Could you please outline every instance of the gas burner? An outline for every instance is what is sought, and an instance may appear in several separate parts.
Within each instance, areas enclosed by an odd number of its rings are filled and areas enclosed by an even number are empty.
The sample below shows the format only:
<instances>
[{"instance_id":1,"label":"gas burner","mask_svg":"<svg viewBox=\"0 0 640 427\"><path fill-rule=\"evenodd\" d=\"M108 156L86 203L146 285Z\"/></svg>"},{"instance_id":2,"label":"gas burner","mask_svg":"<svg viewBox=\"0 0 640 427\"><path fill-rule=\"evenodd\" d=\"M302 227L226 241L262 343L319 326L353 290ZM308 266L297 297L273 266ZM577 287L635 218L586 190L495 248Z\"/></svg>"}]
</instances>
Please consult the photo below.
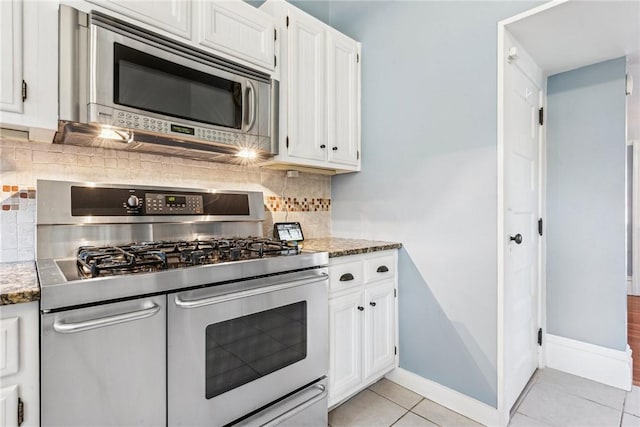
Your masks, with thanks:
<instances>
[{"instance_id":1,"label":"gas burner","mask_svg":"<svg viewBox=\"0 0 640 427\"><path fill-rule=\"evenodd\" d=\"M91 246L83 246L78 249L77 258L77 265L80 277L85 278L159 271L169 269L237 261L268 257L295 255L301 253L296 242L288 242L270 239L249 237L251 238L212 239L185 241L138 242L123 245L99 247Z\"/></svg>"}]
</instances>

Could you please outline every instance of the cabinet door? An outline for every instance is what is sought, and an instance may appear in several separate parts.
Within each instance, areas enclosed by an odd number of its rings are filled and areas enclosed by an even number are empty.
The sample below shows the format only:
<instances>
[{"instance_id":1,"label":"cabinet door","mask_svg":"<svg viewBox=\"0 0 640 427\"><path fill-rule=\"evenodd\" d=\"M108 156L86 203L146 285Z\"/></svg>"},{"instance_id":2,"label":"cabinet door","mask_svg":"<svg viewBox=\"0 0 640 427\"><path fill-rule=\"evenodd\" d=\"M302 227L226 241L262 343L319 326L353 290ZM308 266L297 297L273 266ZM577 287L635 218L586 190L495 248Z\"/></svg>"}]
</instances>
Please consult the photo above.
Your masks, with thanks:
<instances>
[{"instance_id":1,"label":"cabinet door","mask_svg":"<svg viewBox=\"0 0 640 427\"><path fill-rule=\"evenodd\" d=\"M88 0L89 2L123 14L132 18L185 38L191 39L191 1L177 0L139 0L135 1L129 0Z\"/></svg>"},{"instance_id":2,"label":"cabinet door","mask_svg":"<svg viewBox=\"0 0 640 427\"><path fill-rule=\"evenodd\" d=\"M0 63L0 110L5 111L22 113L23 109L22 94L22 60L23 56L22 47L22 0L5 0L0 2L0 56L2 60Z\"/></svg>"},{"instance_id":3,"label":"cabinet door","mask_svg":"<svg viewBox=\"0 0 640 427\"><path fill-rule=\"evenodd\" d=\"M3 351L0 351L0 378L15 374L19 371L19 318L17 317L4 318L0 319L0 347Z\"/></svg>"},{"instance_id":4,"label":"cabinet door","mask_svg":"<svg viewBox=\"0 0 640 427\"><path fill-rule=\"evenodd\" d=\"M364 380L380 374L393 367L395 360L395 308L394 281L387 281L366 288L364 294L365 319L364 332Z\"/></svg>"},{"instance_id":5,"label":"cabinet door","mask_svg":"<svg viewBox=\"0 0 640 427\"><path fill-rule=\"evenodd\" d=\"M274 57L274 26L272 18L263 12L241 0L231 0L221 1L205 0L202 4L203 10L200 14L203 20L197 42L204 46L222 51L239 58L244 59L258 65L271 69L275 68Z\"/></svg>"},{"instance_id":6,"label":"cabinet door","mask_svg":"<svg viewBox=\"0 0 640 427\"><path fill-rule=\"evenodd\" d=\"M12 385L6 387L0 388L0 426L7 427L18 427L18 389L17 385Z\"/></svg>"},{"instance_id":7,"label":"cabinet door","mask_svg":"<svg viewBox=\"0 0 640 427\"><path fill-rule=\"evenodd\" d=\"M362 378L362 368L361 364L362 356L362 327L364 312L358 308L362 307L362 292L357 292L334 298L329 301L329 328L330 344L329 383L329 406L333 405L343 396L360 386Z\"/></svg>"},{"instance_id":8,"label":"cabinet door","mask_svg":"<svg viewBox=\"0 0 640 427\"><path fill-rule=\"evenodd\" d=\"M323 24L291 9L289 13L288 42L288 135L288 156L311 160L326 161L327 156L326 121L326 78L325 73L326 65L325 28Z\"/></svg>"},{"instance_id":9,"label":"cabinet door","mask_svg":"<svg viewBox=\"0 0 640 427\"><path fill-rule=\"evenodd\" d=\"M359 158L359 75L359 62L358 43L351 39L335 31L330 31L328 38L328 55L327 59L328 87L328 161L345 165L357 166Z\"/></svg>"}]
</instances>

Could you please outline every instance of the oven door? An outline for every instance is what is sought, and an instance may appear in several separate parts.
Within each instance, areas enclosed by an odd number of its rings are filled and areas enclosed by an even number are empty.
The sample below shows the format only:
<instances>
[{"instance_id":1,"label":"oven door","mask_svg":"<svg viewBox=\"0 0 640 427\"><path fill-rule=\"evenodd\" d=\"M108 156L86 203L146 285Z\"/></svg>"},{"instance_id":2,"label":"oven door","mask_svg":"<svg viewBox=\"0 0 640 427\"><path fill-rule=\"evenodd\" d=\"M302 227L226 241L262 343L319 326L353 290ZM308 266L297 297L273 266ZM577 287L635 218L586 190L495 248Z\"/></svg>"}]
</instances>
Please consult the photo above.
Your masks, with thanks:
<instances>
[{"instance_id":1,"label":"oven door","mask_svg":"<svg viewBox=\"0 0 640 427\"><path fill-rule=\"evenodd\" d=\"M165 388L166 338L166 296L151 297L45 314L41 316L41 426L146 426L153 427L165 424L166 404Z\"/></svg>"},{"instance_id":2,"label":"oven door","mask_svg":"<svg viewBox=\"0 0 640 427\"><path fill-rule=\"evenodd\" d=\"M326 269L319 269L179 293L169 295L168 320L168 426L214 425L222 426L254 412L318 380L328 373L328 318Z\"/></svg>"},{"instance_id":3,"label":"oven door","mask_svg":"<svg viewBox=\"0 0 640 427\"><path fill-rule=\"evenodd\" d=\"M186 52L154 40L152 35L146 34L150 39L145 39L139 34L124 34L116 30L93 24L91 28L91 47L96 50L89 57L89 107L87 113L89 122L189 136L199 136L192 131L200 128L250 135L269 136L269 126L270 84L243 75L222 64L215 64L203 56L191 56ZM156 121L150 118L163 120L161 128L155 127Z\"/></svg>"}]
</instances>

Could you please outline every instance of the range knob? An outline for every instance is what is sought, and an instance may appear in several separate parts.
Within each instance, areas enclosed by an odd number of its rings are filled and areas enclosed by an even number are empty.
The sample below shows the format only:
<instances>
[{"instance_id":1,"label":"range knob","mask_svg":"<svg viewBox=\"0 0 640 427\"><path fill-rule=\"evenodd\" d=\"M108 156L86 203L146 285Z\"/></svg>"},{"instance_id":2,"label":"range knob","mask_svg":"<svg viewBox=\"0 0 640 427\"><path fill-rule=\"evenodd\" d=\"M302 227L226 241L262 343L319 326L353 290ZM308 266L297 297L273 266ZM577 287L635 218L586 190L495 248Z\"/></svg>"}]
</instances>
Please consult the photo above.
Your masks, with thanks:
<instances>
[{"instance_id":1,"label":"range knob","mask_svg":"<svg viewBox=\"0 0 640 427\"><path fill-rule=\"evenodd\" d=\"M139 199L137 196L133 195L131 195L127 200L127 206L131 208L137 208L139 205Z\"/></svg>"}]
</instances>

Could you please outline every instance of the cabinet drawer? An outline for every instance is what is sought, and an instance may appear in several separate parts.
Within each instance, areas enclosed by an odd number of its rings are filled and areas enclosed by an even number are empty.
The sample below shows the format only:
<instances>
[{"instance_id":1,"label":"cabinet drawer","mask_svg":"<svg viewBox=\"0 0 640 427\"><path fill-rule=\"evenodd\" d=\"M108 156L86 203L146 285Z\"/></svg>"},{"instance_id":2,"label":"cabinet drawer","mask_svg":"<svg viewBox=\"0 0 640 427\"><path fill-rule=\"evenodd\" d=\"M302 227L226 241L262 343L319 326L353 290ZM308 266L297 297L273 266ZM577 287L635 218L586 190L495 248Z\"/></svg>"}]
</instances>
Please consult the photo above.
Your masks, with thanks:
<instances>
[{"instance_id":1,"label":"cabinet drawer","mask_svg":"<svg viewBox=\"0 0 640 427\"><path fill-rule=\"evenodd\" d=\"M12 317L10 318L5 318L0 320L0 346L3 350L0 353L0 377L16 374L19 368L19 340L18 333L19 317Z\"/></svg>"},{"instance_id":2,"label":"cabinet drawer","mask_svg":"<svg viewBox=\"0 0 640 427\"><path fill-rule=\"evenodd\" d=\"M354 262L350 262L334 264L330 264L329 269L329 275L330 291L333 292L338 291L362 284L363 282L363 261L355 261Z\"/></svg>"},{"instance_id":3,"label":"cabinet drawer","mask_svg":"<svg viewBox=\"0 0 640 427\"><path fill-rule=\"evenodd\" d=\"M390 254L388 255L375 257L365 260L365 278L366 282L395 277L396 269L395 254Z\"/></svg>"}]
</instances>

